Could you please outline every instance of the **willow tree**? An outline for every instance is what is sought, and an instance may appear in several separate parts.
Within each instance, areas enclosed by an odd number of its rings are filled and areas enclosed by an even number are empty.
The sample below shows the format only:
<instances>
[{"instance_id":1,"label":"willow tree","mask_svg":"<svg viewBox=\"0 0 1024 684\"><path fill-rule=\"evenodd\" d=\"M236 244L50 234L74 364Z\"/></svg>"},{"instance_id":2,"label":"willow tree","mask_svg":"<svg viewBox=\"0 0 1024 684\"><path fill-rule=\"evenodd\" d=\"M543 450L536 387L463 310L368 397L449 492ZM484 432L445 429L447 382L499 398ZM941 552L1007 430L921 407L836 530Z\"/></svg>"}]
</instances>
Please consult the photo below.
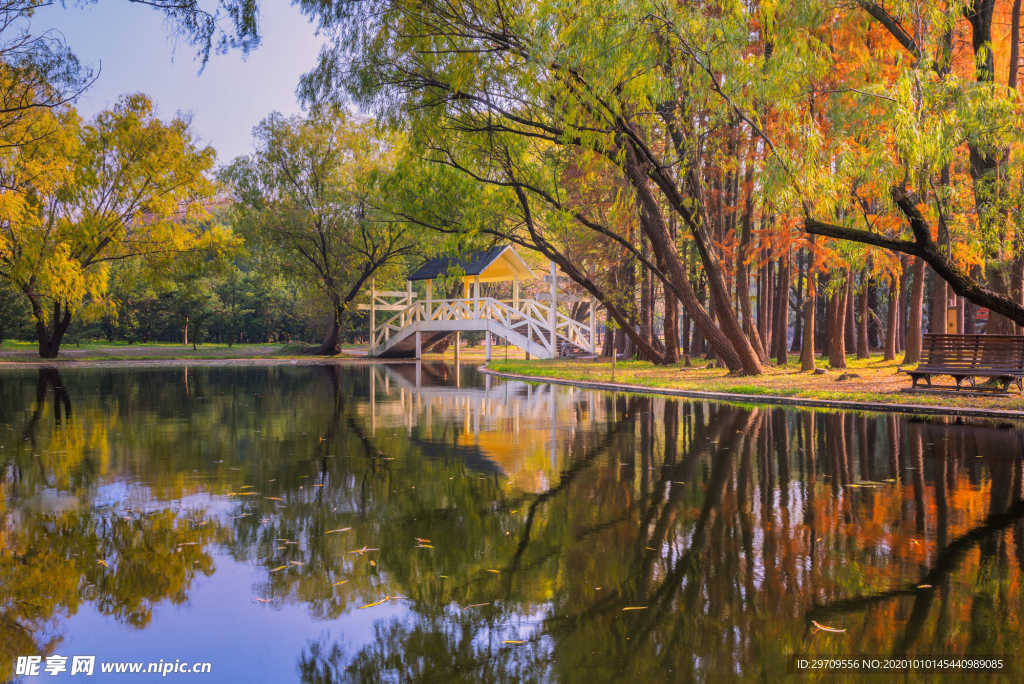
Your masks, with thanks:
<instances>
[{"instance_id":1,"label":"willow tree","mask_svg":"<svg viewBox=\"0 0 1024 684\"><path fill-rule=\"evenodd\" d=\"M306 117L285 117L275 112L255 128L256 152L250 156L238 158L222 172L222 178L234 188L236 224L254 239L268 241L291 255L290 266L298 276L315 285L330 304L331 322L324 339L315 353L330 354L340 353L344 325L355 300L372 277L401 258L414 252L417 237L407 224L383 219L377 214L382 187L391 172L401 143L397 137L379 130L372 121L359 120L339 110L321 110Z\"/></svg>"},{"instance_id":2,"label":"willow tree","mask_svg":"<svg viewBox=\"0 0 1024 684\"><path fill-rule=\"evenodd\" d=\"M381 3L357 2L323 8L328 3L302 2L307 11L318 12L325 27L336 31L334 43L323 53L319 68L304 81L305 94L314 100L349 93L382 115L397 119L442 159L480 181L512 187L519 199L568 214L582 226L627 247L628 240L618 230L566 205L563 194L532 172L541 160L569 154L579 158L562 160L568 167L601 163L626 186L650 253L658 256L647 266L659 274L723 362L735 372L758 373L763 366L734 312L721 253L708 223L706 179L690 171L693 160L702 158L701 141L724 122L720 111L698 111L688 92L696 83L689 72L674 70L657 40L659 27L649 21L650 3L479 2L411 2L396 0ZM680 224L699 261L711 294L707 306L697 296L672 226ZM537 214L523 206L523 214Z\"/></svg>"}]
</instances>

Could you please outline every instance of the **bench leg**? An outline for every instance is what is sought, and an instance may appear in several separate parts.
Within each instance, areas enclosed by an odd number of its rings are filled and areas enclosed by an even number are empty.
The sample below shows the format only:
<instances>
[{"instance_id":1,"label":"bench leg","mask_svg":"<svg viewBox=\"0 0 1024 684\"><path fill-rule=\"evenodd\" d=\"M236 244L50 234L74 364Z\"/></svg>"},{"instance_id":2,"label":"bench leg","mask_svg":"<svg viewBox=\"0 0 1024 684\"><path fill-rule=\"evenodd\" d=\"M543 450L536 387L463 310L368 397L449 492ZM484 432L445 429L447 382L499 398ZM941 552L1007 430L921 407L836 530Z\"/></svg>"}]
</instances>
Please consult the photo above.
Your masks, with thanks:
<instances>
[{"instance_id":1,"label":"bench leg","mask_svg":"<svg viewBox=\"0 0 1024 684\"><path fill-rule=\"evenodd\" d=\"M961 387L961 384L964 378L959 376L955 376L954 378L956 385L956 391L959 391Z\"/></svg>"},{"instance_id":2,"label":"bench leg","mask_svg":"<svg viewBox=\"0 0 1024 684\"><path fill-rule=\"evenodd\" d=\"M1021 377L1017 377L1016 379L1016 383L1018 387L1019 392L1024 392L1024 381Z\"/></svg>"}]
</instances>

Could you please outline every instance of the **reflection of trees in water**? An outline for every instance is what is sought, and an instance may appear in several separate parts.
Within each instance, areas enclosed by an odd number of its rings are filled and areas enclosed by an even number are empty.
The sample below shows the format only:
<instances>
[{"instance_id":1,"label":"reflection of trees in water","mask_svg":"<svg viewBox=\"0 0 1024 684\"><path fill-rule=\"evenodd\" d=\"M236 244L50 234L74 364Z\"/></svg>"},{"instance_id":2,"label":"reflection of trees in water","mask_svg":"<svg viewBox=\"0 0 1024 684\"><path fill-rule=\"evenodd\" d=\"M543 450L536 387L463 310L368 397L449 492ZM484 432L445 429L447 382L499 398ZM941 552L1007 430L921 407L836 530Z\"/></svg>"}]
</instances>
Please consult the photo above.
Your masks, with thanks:
<instances>
[{"instance_id":1,"label":"reflection of trees in water","mask_svg":"<svg viewBox=\"0 0 1024 684\"><path fill-rule=\"evenodd\" d=\"M1004 616L1017 611L1018 592L1006 592L1006 579L1019 579L1019 566L1007 566L1008 527L1016 531L1022 514L1018 433L990 427L911 422L900 418L739 408L620 397L606 401L607 428L598 435L577 433L564 445L566 466L560 481L543 493L518 497L524 510L508 521L516 546L502 550L508 560L494 565L503 571L476 600L492 599L497 622L540 610L545 619L523 645L504 649L470 648L493 642L493 623L439 609L459 596L415 594L424 577L400 577L415 599L412 616L380 626L374 644L351 656L321 641L304 652L301 667L307 681L379 680L426 663L444 678L499 678L509 652L529 663L514 676L523 679L682 679L787 671L790 654L818 650L829 652L924 652L986 653L1022 635ZM865 604L892 600L913 602L867 616L861 626L841 622L857 641L808 629L809 619L832 623L842 611L866 611ZM888 587L909 577L915 584L862 601L844 599L865 585ZM1001 572L993 592L953 578L966 573L981 583ZM985 496L992 513L977 527L970 515ZM1006 476L1009 482L982 488L985 470ZM957 623L972 625L965 636L947 634ZM933 597L943 597L938 617L927 610ZM921 641L922 625L934 624L935 635ZM821 600L834 602L806 613L808 607ZM926 562L933 552L938 563L930 569ZM916 589L918 583L936 587L926 592Z\"/></svg>"},{"instance_id":2,"label":"reflection of trees in water","mask_svg":"<svg viewBox=\"0 0 1024 684\"><path fill-rule=\"evenodd\" d=\"M149 624L155 606L165 600L177 605L185 602L189 588L197 574L211 575L214 562L205 549L216 533L216 524L197 513L185 518L176 510L165 509L137 513L118 508L83 505L63 512L20 512L14 525L7 521L0 536L3 542L0 552L0 672L12 672L14 659L19 655L46 654L60 642L58 618L75 614L84 603L122 623L142 628Z\"/></svg>"},{"instance_id":3,"label":"reflection of trees in water","mask_svg":"<svg viewBox=\"0 0 1024 684\"><path fill-rule=\"evenodd\" d=\"M427 614L415 613L410 619L382 621L375 626L373 643L352 655L339 643L321 639L310 643L300 656L298 668L302 681L308 684L330 684L340 682L376 682L387 681L473 683L480 682L550 682L551 653L543 643L519 640L503 632L503 625L478 609L452 610L442 613ZM523 642L509 645L506 640Z\"/></svg>"},{"instance_id":4,"label":"reflection of trees in water","mask_svg":"<svg viewBox=\"0 0 1024 684\"><path fill-rule=\"evenodd\" d=\"M1023 636L1018 625L1022 539L1020 433L1011 429L860 415L684 403L646 397L599 395L596 428L563 430L550 486L538 493L518 491L499 478L474 471L448 439L435 439L428 454L419 427L369 430L359 398L368 392L366 375L327 365L313 369L235 374L201 371L164 386L149 379L96 375L101 401L76 401L74 419L48 420L59 381L44 380L46 402L32 428L37 442L5 443L25 475L8 490L24 496L61 482L86 502L104 478L136 474L168 499L192 491L227 492L255 484L261 496L238 498L231 523L215 533L232 555L264 569L255 592L273 603L302 602L315 618L333 618L390 594L408 596L409 616L379 625L374 644L353 654L323 640L305 651L300 666L306 680L367 679L421 666L426 677L498 679L510 669L518 679L684 679L785 671L791 652L1015 653L1008 645ZM61 607L84 597L128 622L191 581L187 576L166 585L144 571L170 559L146 560L140 548L138 566L117 564L153 590L67 584ZM71 526L66 536L99 535L121 545L160 534L159 529L91 532ZM96 552L68 572L73 579L101 569ZM10 605L3 614L37 635L46 633ZM811 618L848 629L841 635L826 634L809 627ZM417 548L416 537L431 539L431 549ZM535 622L509 631L522 615ZM24 405L37 407L27 389Z\"/></svg>"}]
</instances>

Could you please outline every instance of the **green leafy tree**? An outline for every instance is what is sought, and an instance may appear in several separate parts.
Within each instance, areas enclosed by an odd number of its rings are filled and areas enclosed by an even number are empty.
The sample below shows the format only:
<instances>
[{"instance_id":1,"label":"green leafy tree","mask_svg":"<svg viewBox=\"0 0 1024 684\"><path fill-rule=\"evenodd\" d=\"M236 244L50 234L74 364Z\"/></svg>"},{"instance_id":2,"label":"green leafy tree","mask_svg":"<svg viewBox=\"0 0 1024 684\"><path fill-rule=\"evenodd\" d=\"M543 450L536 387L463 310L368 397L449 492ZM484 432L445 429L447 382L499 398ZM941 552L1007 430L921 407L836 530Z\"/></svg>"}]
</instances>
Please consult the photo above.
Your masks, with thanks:
<instances>
[{"instance_id":1,"label":"green leafy tree","mask_svg":"<svg viewBox=\"0 0 1024 684\"><path fill-rule=\"evenodd\" d=\"M383 189L388 183L401 142L398 137L378 130L371 121L363 121L339 111L318 111L305 118L272 114L255 129L257 152L252 156L239 158L223 171L222 178L234 188L236 227L252 240L269 242L291 256L289 267L294 275L316 285L330 305L331 325L317 353L332 354L340 352L344 325L355 300L368 281L413 252L417 241L413 227L380 212Z\"/></svg>"}]
</instances>

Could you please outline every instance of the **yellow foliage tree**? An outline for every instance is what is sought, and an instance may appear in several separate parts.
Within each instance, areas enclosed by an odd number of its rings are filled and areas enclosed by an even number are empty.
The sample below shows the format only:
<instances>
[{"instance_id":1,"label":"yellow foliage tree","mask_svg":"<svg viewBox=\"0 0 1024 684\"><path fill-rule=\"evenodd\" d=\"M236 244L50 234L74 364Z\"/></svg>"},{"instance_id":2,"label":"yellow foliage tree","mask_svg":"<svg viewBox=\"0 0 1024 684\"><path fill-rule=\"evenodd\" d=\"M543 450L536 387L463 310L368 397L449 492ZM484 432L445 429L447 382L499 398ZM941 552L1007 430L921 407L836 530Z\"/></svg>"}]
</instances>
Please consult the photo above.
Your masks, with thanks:
<instances>
[{"instance_id":1,"label":"yellow foliage tree","mask_svg":"<svg viewBox=\"0 0 1024 684\"><path fill-rule=\"evenodd\" d=\"M36 325L40 357L55 358L74 313L104 304L110 263L133 258L147 258L214 247L229 237L222 231L206 231L194 219L203 214L202 204L214 194L215 186L207 174L216 160L213 149L199 146L184 118L162 121L155 115L153 102L143 94L124 96L116 105L84 125L71 109L36 113L34 125L44 130L34 143L17 145L0 154L0 275L27 297Z\"/></svg>"}]
</instances>

